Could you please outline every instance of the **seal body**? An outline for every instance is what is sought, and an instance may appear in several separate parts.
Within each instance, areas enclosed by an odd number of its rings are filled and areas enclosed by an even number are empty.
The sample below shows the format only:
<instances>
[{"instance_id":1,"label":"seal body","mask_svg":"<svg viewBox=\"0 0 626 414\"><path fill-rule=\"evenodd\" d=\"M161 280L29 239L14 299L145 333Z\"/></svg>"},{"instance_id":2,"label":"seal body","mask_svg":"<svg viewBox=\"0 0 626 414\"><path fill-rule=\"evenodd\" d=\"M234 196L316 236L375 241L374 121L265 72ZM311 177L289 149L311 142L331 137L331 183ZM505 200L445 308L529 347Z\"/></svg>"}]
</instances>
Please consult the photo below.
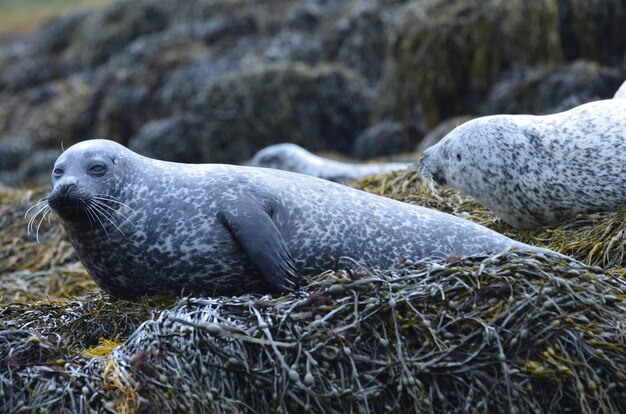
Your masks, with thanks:
<instances>
[{"instance_id":1,"label":"seal body","mask_svg":"<svg viewBox=\"0 0 626 414\"><path fill-rule=\"evenodd\" d=\"M438 183L450 186L475 198L508 223L518 228L530 228L558 223L573 218L578 214L614 210L626 202L626 100L611 99L588 103L561 113L544 116L518 115L500 115L483 117L468 122L456 128L439 143L425 151L420 162L420 170L425 177L431 177Z\"/></svg>"},{"instance_id":2,"label":"seal body","mask_svg":"<svg viewBox=\"0 0 626 414\"><path fill-rule=\"evenodd\" d=\"M123 297L183 290L203 294L231 294L283 291L295 288L297 275L313 274L328 269L334 258L349 257L370 268L391 268L402 258L414 259L492 253L512 248L546 251L517 242L477 224L440 212L395 201L308 176L270 169L213 164L192 165L159 161L141 156L112 141L93 140L79 143L66 150L57 160L52 176L53 188L47 202L57 214L81 261L94 280L107 292Z\"/></svg>"},{"instance_id":3,"label":"seal body","mask_svg":"<svg viewBox=\"0 0 626 414\"><path fill-rule=\"evenodd\" d=\"M336 182L343 183L356 180L365 176L406 169L411 167L412 163L346 163L317 156L295 144L289 143L282 143L267 147L256 153L247 165L251 166L277 169L300 173Z\"/></svg>"}]
</instances>

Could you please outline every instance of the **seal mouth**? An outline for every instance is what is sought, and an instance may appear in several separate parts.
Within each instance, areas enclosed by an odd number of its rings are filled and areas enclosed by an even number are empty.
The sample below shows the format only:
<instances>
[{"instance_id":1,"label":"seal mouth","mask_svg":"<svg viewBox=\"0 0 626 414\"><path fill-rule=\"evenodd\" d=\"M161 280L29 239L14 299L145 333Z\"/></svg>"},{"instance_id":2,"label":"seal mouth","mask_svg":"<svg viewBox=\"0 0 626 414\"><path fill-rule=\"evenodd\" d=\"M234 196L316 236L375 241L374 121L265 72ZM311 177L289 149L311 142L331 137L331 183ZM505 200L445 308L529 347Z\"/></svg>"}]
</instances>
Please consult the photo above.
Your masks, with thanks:
<instances>
[{"instance_id":1,"label":"seal mouth","mask_svg":"<svg viewBox=\"0 0 626 414\"><path fill-rule=\"evenodd\" d=\"M84 205L85 201L80 197L74 195L58 194L52 194L48 200L48 204L53 211L64 217L77 219L85 216Z\"/></svg>"},{"instance_id":2,"label":"seal mouth","mask_svg":"<svg viewBox=\"0 0 626 414\"><path fill-rule=\"evenodd\" d=\"M420 174L426 181L430 183L434 182L440 185L447 185L447 181L445 178L441 169L437 168L429 168L429 156L428 151L421 156L419 163L419 170ZM432 167L432 162L430 166Z\"/></svg>"},{"instance_id":3,"label":"seal mouth","mask_svg":"<svg viewBox=\"0 0 626 414\"><path fill-rule=\"evenodd\" d=\"M81 192L75 184L64 184L66 185L61 185L52 192L48 198L48 204L51 209L65 219L72 221L83 221L87 215L86 205L89 197Z\"/></svg>"},{"instance_id":4,"label":"seal mouth","mask_svg":"<svg viewBox=\"0 0 626 414\"><path fill-rule=\"evenodd\" d=\"M441 172L442 171L436 171L431 177L434 182L440 185L447 185L447 181Z\"/></svg>"}]
</instances>

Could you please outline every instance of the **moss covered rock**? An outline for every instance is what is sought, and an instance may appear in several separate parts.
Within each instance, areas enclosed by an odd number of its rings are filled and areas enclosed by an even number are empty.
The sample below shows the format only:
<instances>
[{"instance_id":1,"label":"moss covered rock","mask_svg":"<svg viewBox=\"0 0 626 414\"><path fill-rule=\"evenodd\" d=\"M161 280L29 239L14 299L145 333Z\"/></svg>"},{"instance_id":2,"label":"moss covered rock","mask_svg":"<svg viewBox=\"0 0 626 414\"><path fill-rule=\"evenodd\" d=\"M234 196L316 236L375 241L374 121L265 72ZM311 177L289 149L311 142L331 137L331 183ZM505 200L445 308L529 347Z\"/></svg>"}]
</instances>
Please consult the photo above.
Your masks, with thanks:
<instances>
[{"instance_id":1,"label":"moss covered rock","mask_svg":"<svg viewBox=\"0 0 626 414\"><path fill-rule=\"evenodd\" d=\"M596 61L609 65L624 65L626 56L626 32L623 25L626 20L626 6L623 0L605 0L601 2L594 0L558 0L559 10L559 24L561 40L565 57L570 60L582 58Z\"/></svg>"},{"instance_id":2,"label":"moss covered rock","mask_svg":"<svg viewBox=\"0 0 626 414\"><path fill-rule=\"evenodd\" d=\"M93 94L92 86L87 80L79 77L74 77L46 83L20 92L13 95L5 95L0 106L0 136L21 136L31 140L41 147L58 148L62 142L68 145L84 139L84 134L87 128L89 107Z\"/></svg>"},{"instance_id":3,"label":"moss covered rock","mask_svg":"<svg viewBox=\"0 0 626 414\"><path fill-rule=\"evenodd\" d=\"M259 150L275 143L288 141L303 145L314 151L325 149L347 153L351 151L358 133L366 127L370 112L370 103L364 82L358 75L339 66L310 66L301 64L264 65L230 74L208 83L185 99L189 106L187 112L192 116L178 121L177 125L184 125L192 122L197 129L192 136L185 137L187 151L180 159L209 162L236 162L248 159ZM159 151L163 148L170 148L182 137L169 135L166 128L162 136L156 131L143 131L131 140L131 146L144 149L146 154L157 157L172 157Z\"/></svg>"},{"instance_id":4,"label":"moss covered rock","mask_svg":"<svg viewBox=\"0 0 626 414\"><path fill-rule=\"evenodd\" d=\"M416 143L422 136L424 132L415 128L410 128L399 122L394 122L390 120L385 120L370 127L360 133L356 140L354 148L354 154L357 158L364 159L370 159L378 157L388 156L413 151Z\"/></svg>"},{"instance_id":5,"label":"moss covered rock","mask_svg":"<svg viewBox=\"0 0 626 414\"><path fill-rule=\"evenodd\" d=\"M397 37L392 49L392 61L387 76L394 87L390 89L385 101L386 107L397 115L406 117L419 110L423 111L428 126L433 127L444 119L458 114L469 113L486 95L491 85L497 81L505 70L517 65L528 65L546 61L557 62L563 60L558 29L558 7L554 0L541 0L529 2L524 0L501 1L430 0L411 2L406 10L406 14L397 31Z\"/></svg>"},{"instance_id":6,"label":"moss covered rock","mask_svg":"<svg viewBox=\"0 0 626 414\"><path fill-rule=\"evenodd\" d=\"M506 113L518 113L545 114L563 111L588 102L596 100L611 98L623 80L626 74L618 69L604 66L594 62L580 60L562 65L555 65L541 66L509 74L494 86L484 107L483 113L487 114Z\"/></svg>"}]
</instances>

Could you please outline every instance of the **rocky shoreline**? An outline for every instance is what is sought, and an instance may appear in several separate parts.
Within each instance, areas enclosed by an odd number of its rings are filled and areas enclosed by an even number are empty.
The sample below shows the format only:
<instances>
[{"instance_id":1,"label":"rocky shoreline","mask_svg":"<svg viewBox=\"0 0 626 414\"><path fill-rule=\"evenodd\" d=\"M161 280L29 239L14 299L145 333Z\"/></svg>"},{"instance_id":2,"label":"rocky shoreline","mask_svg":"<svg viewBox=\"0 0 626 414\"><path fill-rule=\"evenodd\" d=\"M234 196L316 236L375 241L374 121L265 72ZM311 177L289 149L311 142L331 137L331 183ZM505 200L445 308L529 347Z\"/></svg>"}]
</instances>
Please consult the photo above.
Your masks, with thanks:
<instances>
[{"instance_id":1,"label":"rocky shoreline","mask_svg":"<svg viewBox=\"0 0 626 414\"><path fill-rule=\"evenodd\" d=\"M89 138L110 138L153 156L188 162L243 162L264 146L280 142L295 142L311 151L330 150L361 159L414 151L426 134L454 118L499 113L547 113L566 109L588 101L611 97L626 76L626 34L620 29L626 13L618 1L609 1L598 11L593 1L490 1L475 3L462 0L369 1L365 0L249 1L172 0L160 1L122 1L97 11L79 11L47 23L30 38L8 40L0 46L0 182L18 185L45 171L62 147Z\"/></svg>"}]
</instances>

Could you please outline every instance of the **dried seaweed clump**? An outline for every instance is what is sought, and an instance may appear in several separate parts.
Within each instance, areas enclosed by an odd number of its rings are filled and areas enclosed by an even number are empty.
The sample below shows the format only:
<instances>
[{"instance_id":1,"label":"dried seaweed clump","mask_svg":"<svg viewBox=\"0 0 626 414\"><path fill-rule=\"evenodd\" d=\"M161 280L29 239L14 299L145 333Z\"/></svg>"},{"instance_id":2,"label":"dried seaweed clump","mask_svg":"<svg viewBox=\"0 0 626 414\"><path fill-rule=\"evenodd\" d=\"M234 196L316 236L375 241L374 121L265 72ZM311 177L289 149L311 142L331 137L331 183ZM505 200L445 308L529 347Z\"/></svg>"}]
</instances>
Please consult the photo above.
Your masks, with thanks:
<instances>
[{"instance_id":1,"label":"dried seaweed clump","mask_svg":"<svg viewBox=\"0 0 626 414\"><path fill-rule=\"evenodd\" d=\"M47 298L67 298L98 289L96 285L79 263L73 248L58 223L51 217L43 220L40 213L33 222L32 233L27 231L29 219L38 211L35 207L26 218L25 214L29 208L36 204L36 200L44 196L44 189L24 190L14 189L0 185L0 303L9 303L17 301L41 300Z\"/></svg>"},{"instance_id":2,"label":"dried seaweed clump","mask_svg":"<svg viewBox=\"0 0 626 414\"><path fill-rule=\"evenodd\" d=\"M554 412L621 412L626 410L626 286L612 275L555 257L528 253L504 252L497 256L462 259L451 257L444 261L405 262L400 268L384 272L333 270L314 278L301 294L277 298L247 295L230 298L189 298L140 326L125 343L106 356L88 359L72 353L55 365L55 348L32 332L0 329L0 411L12 411L19 407L47 407L51 412L67 408L80 413L104 407L127 413L138 409L186 412L294 412L302 410L313 412L474 412ZM28 346L31 357L23 361L24 351Z\"/></svg>"}]
</instances>

